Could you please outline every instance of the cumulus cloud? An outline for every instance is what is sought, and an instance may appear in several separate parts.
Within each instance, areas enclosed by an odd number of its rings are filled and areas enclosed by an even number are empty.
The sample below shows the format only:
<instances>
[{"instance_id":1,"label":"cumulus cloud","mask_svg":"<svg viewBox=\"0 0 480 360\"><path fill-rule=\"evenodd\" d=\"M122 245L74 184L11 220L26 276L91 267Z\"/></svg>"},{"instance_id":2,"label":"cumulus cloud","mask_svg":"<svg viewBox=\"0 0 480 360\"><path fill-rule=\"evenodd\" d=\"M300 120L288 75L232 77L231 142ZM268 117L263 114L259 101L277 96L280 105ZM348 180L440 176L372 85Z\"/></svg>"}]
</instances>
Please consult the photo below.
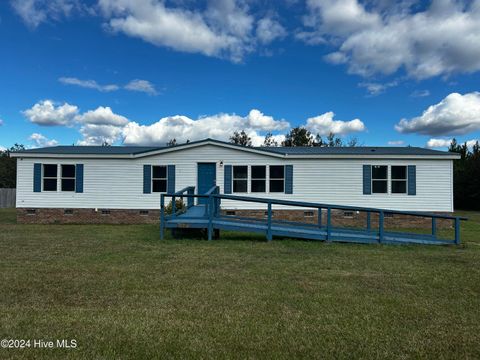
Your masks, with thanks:
<instances>
[{"instance_id":1,"label":"cumulus cloud","mask_svg":"<svg viewBox=\"0 0 480 360\"><path fill-rule=\"evenodd\" d=\"M114 113L110 107L103 107L101 106L94 110L87 111L80 114L78 107L67 103L61 105L57 105L51 100L45 100L36 104L31 108L23 112L29 121L41 126L64 126L75 127L79 126L79 132L84 138L77 142L81 145L99 145L105 142L112 143L119 140L124 126L128 124L129 120L125 117ZM49 140L39 133L33 133L29 140L34 141L36 146L52 146L58 143L54 140Z\"/></svg>"},{"instance_id":2,"label":"cumulus cloud","mask_svg":"<svg viewBox=\"0 0 480 360\"><path fill-rule=\"evenodd\" d=\"M393 146L399 146L404 145L405 142L402 140L391 140L393 141L388 141L388 145Z\"/></svg>"},{"instance_id":3,"label":"cumulus cloud","mask_svg":"<svg viewBox=\"0 0 480 360\"><path fill-rule=\"evenodd\" d=\"M330 111L321 115L307 119L306 128L314 134L327 135L330 133L333 133L339 135L343 135L355 132L360 132L365 130L366 128L363 122L358 119L354 119L350 121L334 120L333 121L334 113Z\"/></svg>"},{"instance_id":4,"label":"cumulus cloud","mask_svg":"<svg viewBox=\"0 0 480 360\"><path fill-rule=\"evenodd\" d=\"M312 44L312 39L324 39L336 48L334 52L326 56L326 60L335 63L347 63L349 72L366 76L378 73L389 75L403 68L409 76L419 79L455 73L468 73L480 70L480 17L480 2L458 0L432 1L428 7L411 6L411 2L402 2L401 6L383 6L381 1L369 2L367 6L356 0L307 0L308 15L304 17L304 25L310 31L302 31L300 39Z\"/></svg>"},{"instance_id":5,"label":"cumulus cloud","mask_svg":"<svg viewBox=\"0 0 480 360\"><path fill-rule=\"evenodd\" d=\"M155 0L99 0L99 7L106 21L106 28L113 32L125 34L129 36L142 39L157 46L164 46L178 51L203 54L209 56L228 58L234 62L241 62L245 55L255 50L259 43L266 44L284 36L285 32L282 26L276 21L270 18L264 18L257 21L254 15L250 13L247 2L232 0L209 0L205 9L192 10L178 5L174 6L163 1Z\"/></svg>"},{"instance_id":6,"label":"cumulus cloud","mask_svg":"<svg viewBox=\"0 0 480 360\"><path fill-rule=\"evenodd\" d=\"M82 137L76 144L83 145L99 145L106 142L110 144L121 142L126 145L150 145L163 146L170 140L174 138L180 143L210 138L226 141L232 136L234 132L244 130L252 140L253 146L261 146L265 138L265 134L274 132L273 139L280 143L286 138L278 132L286 132L290 127L289 122L283 119L276 119L272 116L266 115L258 109L253 109L244 116L235 114L222 113L204 116L194 119L182 115L178 115L165 117L151 124L140 124L116 113L109 107L100 106L96 109L80 113L77 107L70 104L56 105L49 99L36 104L30 109L24 111L25 116L32 122L43 126L58 125L63 125L77 128ZM326 135L332 132L341 136L349 133L363 131L367 128L358 118L350 121L333 120L334 112L329 112L322 115L308 119L305 126L315 134ZM37 146L47 146L55 141L40 137L38 133L31 139L38 142Z\"/></svg>"},{"instance_id":7,"label":"cumulus cloud","mask_svg":"<svg viewBox=\"0 0 480 360\"><path fill-rule=\"evenodd\" d=\"M7 148L1 145L0 146L0 152L3 152L7 150Z\"/></svg>"},{"instance_id":8,"label":"cumulus cloud","mask_svg":"<svg viewBox=\"0 0 480 360\"><path fill-rule=\"evenodd\" d=\"M79 145L100 145L105 143L112 144L119 140L122 133L122 127L118 126L101 124L86 124L80 128L80 134L84 137L76 143Z\"/></svg>"},{"instance_id":9,"label":"cumulus cloud","mask_svg":"<svg viewBox=\"0 0 480 360\"><path fill-rule=\"evenodd\" d=\"M0 120L0 125L1 127L4 123L4 122L1 118Z\"/></svg>"},{"instance_id":10,"label":"cumulus cloud","mask_svg":"<svg viewBox=\"0 0 480 360\"><path fill-rule=\"evenodd\" d=\"M108 92L115 91L119 89L119 86L114 84L102 85L98 84L95 80L82 80L77 78L71 77L62 77L58 79L61 83L69 85L74 85L86 88L94 89L103 92Z\"/></svg>"},{"instance_id":11,"label":"cumulus cloud","mask_svg":"<svg viewBox=\"0 0 480 360\"><path fill-rule=\"evenodd\" d=\"M146 93L150 95L157 95L157 92L153 84L146 80L137 79L130 81L126 86L125 84L125 89L133 91L142 92Z\"/></svg>"},{"instance_id":12,"label":"cumulus cloud","mask_svg":"<svg viewBox=\"0 0 480 360\"><path fill-rule=\"evenodd\" d=\"M70 126L73 120L78 113L78 107L67 103L61 104L56 104L51 100L44 100L37 103L31 108L23 111L24 116L31 122L43 126Z\"/></svg>"},{"instance_id":13,"label":"cumulus cloud","mask_svg":"<svg viewBox=\"0 0 480 360\"><path fill-rule=\"evenodd\" d=\"M207 138L213 138L228 141L229 137L236 131L245 130L252 139L253 145L261 145L264 139L263 135L259 134L259 131L266 131L286 129L290 126L286 121L273 119L273 117L265 115L258 110L252 109L247 116L241 116L234 114L219 114L201 117L195 120L188 117L179 115L162 118L156 123L149 125L141 125L135 122L130 122L123 130L124 144L147 145L162 145L172 138L176 138L178 142L184 142L187 140L197 140Z\"/></svg>"},{"instance_id":14,"label":"cumulus cloud","mask_svg":"<svg viewBox=\"0 0 480 360\"><path fill-rule=\"evenodd\" d=\"M445 139L433 138L428 140L426 146L429 148L438 148L449 147L453 139ZM472 147L478 141L480 141L478 139L475 139L471 140L465 141L468 147Z\"/></svg>"},{"instance_id":15,"label":"cumulus cloud","mask_svg":"<svg viewBox=\"0 0 480 360\"><path fill-rule=\"evenodd\" d=\"M58 145L58 141L57 141L53 139L49 139L43 135L39 133L33 133L28 139L33 142L34 146L32 147L47 147L54 146Z\"/></svg>"},{"instance_id":16,"label":"cumulus cloud","mask_svg":"<svg viewBox=\"0 0 480 360\"><path fill-rule=\"evenodd\" d=\"M75 120L82 124L103 125L122 126L126 125L129 121L126 117L113 113L110 107L103 107L101 106L96 109L88 111L82 114L75 117Z\"/></svg>"},{"instance_id":17,"label":"cumulus cloud","mask_svg":"<svg viewBox=\"0 0 480 360\"><path fill-rule=\"evenodd\" d=\"M180 51L201 53L210 56L217 56L225 52L229 52L233 58L240 59L243 55L244 51L242 38L246 35L239 32L244 29L244 24L230 28L216 29L208 23L205 14L184 9L166 7L163 2L147 0L141 0L134 2L127 0L100 0L99 5L104 15L108 19L107 24L110 30L116 32L122 32L130 36L140 38L155 45L168 47Z\"/></svg>"},{"instance_id":18,"label":"cumulus cloud","mask_svg":"<svg viewBox=\"0 0 480 360\"><path fill-rule=\"evenodd\" d=\"M264 133L269 132L286 130L291 126L287 121L282 119L278 120L254 108L245 116L222 113L208 116L204 116L194 119L180 115L165 117L150 125L142 125L116 113L109 107L100 106L96 109L80 113L78 107L66 103L62 105L56 104L50 100L43 100L22 113L33 123L44 126L60 125L78 128L83 138L76 143L80 145L99 145L106 142L112 144L121 141L125 144L132 145L155 145L162 146L174 137L179 142L193 141L210 137L221 140L228 141L235 131L245 130L252 139L252 143L256 146L260 146L264 140ZM38 134L34 134L38 141L44 141L43 145L37 146L45 146L47 140L40 138ZM277 134L273 136L280 143L285 137Z\"/></svg>"},{"instance_id":19,"label":"cumulus cloud","mask_svg":"<svg viewBox=\"0 0 480 360\"><path fill-rule=\"evenodd\" d=\"M37 28L42 23L51 20L57 21L70 15L75 8L79 8L79 4L77 0L11 0L11 4L14 10L30 28Z\"/></svg>"},{"instance_id":20,"label":"cumulus cloud","mask_svg":"<svg viewBox=\"0 0 480 360\"><path fill-rule=\"evenodd\" d=\"M249 113L247 117L246 116L248 126L246 127L251 127L252 129L259 130L271 131L276 130L282 130L286 129L290 127L290 125L287 121L283 120L276 120L271 116L264 115L262 112L256 109L252 109Z\"/></svg>"},{"instance_id":21,"label":"cumulus cloud","mask_svg":"<svg viewBox=\"0 0 480 360\"><path fill-rule=\"evenodd\" d=\"M480 130L480 92L473 92L462 95L458 93L451 93L440 102L427 108L422 115L411 119L402 119L394 128L401 133L415 133L433 136L465 134Z\"/></svg>"}]
</instances>

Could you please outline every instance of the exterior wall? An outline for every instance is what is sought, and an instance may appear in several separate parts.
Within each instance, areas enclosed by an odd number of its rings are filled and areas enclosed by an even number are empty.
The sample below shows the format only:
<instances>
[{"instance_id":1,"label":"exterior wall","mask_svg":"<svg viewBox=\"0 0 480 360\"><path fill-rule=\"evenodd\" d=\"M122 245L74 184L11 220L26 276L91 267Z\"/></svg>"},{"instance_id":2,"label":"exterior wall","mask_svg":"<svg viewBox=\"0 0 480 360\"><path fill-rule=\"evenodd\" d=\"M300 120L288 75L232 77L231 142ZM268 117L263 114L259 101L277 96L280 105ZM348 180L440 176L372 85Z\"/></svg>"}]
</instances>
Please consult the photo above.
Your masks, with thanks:
<instances>
[{"instance_id":1,"label":"exterior wall","mask_svg":"<svg viewBox=\"0 0 480 360\"><path fill-rule=\"evenodd\" d=\"M149 209L159 209L160 193L143 194L143 165L176 165L176 190L197 184L197 162L216 162L217 183L223 193L224 171L220 163L227 165L293 165L293 194L274 193L270 194L253 193L239 194L252 196L356 206L374 207L395 210L453 212L452 160L350 159L285 159L212 145L205 145L199 147L134 159L50 159L17 158L17 208ZM411 196L404 194L381 194L363 195L362 180L362 168L363 164L380 165L416 165L417 195ZM84 163L84 193L60 192L33 192L33 166L35 162L62 164ZM233 201L222 201L222 209L247 209L251 208L264 209L265 205ZM274 209L286 208L274 206Z\"/></svg>"},{"instance_id":2,"label":"exterior wall","mask_svg":"<svg viewBox=\"0 0 480 360\"><path fill-rule=\"evenodd\" d=\"M25 224L159 224L159 210L112 209L106 215L101 210L89 209L52 209L40 208L34 209L18 208L17 213L17 222ZM431 229L431 219L419 217L400 215L384 218L384 225L386 229L393 228L420 228ZM318 211L309 211L307 216L305 210L275 210L272 217L273 220L285 220L313 224L318 224ZM359 213L353 212L351 216L345 216L344 212L339 210L332 210L332 216L331 223L333 227L353 227L366 228L366 213ZM261 219L266 219L264 210L235 210L233 215ZM452 221L437 219L437 229L446 229L452 227ZM378 229L378 214L371 214L371 229ZM322 210L322 223L324 227L327 222L326 210ZM229 215L232 211L222 210L223 215ZM72 212L66 215L65 210Z\"/></svg>"}]
</instances>

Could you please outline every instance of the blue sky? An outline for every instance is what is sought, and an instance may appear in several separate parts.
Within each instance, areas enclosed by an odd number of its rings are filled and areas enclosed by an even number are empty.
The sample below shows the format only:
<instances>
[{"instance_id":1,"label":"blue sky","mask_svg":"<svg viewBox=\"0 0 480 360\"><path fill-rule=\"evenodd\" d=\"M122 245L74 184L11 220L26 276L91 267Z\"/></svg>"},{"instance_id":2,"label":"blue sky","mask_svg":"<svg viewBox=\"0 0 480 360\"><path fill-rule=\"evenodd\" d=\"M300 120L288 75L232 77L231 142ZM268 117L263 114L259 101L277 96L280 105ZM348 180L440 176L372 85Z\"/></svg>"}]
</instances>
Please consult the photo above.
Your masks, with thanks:
<instances>
[{"instance_id":1,"label":"blue sky","mask_svg":"<svg viewBox=\"0 0 480 360\"><path fill-rule=\"evenodd\" d=\"M442 0L420 3L408 1L306 0L250 1L246 0L176 1L144 0L104 0L85 2L74 0L13 0L0 2L0 45L3 50L0 62L0 147L9 147L16 142L31 146L110 143L135 145L154 144L162 146L170 138L197 140L208 136L226 140L233 131L245 129L258 145L269 130L280 138L293 126L302 125L323 136L332 130L346 139L354 136L366 145L404 145L444 147L453 136L464 142L480 139L480 0L467 2Z\"/></svg>"}]
</instances>

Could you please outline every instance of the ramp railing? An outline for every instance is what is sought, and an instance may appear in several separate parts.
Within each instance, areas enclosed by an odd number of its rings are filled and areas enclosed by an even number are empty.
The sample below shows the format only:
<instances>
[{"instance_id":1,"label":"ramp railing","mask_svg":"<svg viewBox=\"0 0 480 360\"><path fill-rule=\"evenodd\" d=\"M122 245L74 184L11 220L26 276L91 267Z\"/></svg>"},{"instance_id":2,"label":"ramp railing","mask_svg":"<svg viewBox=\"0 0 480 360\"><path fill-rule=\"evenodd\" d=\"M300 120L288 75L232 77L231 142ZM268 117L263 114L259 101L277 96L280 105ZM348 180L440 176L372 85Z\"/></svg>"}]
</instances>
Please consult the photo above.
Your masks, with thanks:
<instances>
[{"instance_id":1,"label":"ramp railing","mask_svg":"<svg viewBox=\"0 0 480 360\"><path fill-rule=\"evenodd\" d=\"M161 209L161 238L163 239L166 222L176 217L175 211L169 217L164 214L165 197L171 197L173 205L175 197L186 197L189 204L193 204L195 198L208 198L204 215L205 226L208 230L208 238L212 240L213 228L222 229L221 220L227 218L239 223L262 224L267 241L272 241L275 227L275 234L279 235L278 226L286 226L316 229L323 232L322 239L328 241L340 241L345 240L349 232L354 233L347 227L333 227L332 222L332 210L339 210L366 213L364 228L355 232L362 232L374 238L378 243L393 242L392 238L400 236L404 238L409 236L420 240L415 242L431 243L454 244L460 244L460 222L468 219L464 217L441 214L362 207L330 204L265 198L220 194L218 186L214 186L206 194L193 194L194 187L188 187L174 194L161 194ZM431 234L420 234L408 232L396 233L385 231L385 216L393 214L431 219ZM222 215L220 211L221 200L231 200L241 202L246 202L266 205L265 219L227 215ZM313 209L318 210L318 218L316 224L292 221L273 219L273 209L274 205ZM438 238L437 219L452 221L454 232L454 238L446 240ZM199 216L189 217L188 212L180 216L187 224L189 220L199 219ZM372 214L376 214L379 223L376 228L372 228ZM322 211L326 211L326 224L322 222Z\"/></svg>"}]
</instances>

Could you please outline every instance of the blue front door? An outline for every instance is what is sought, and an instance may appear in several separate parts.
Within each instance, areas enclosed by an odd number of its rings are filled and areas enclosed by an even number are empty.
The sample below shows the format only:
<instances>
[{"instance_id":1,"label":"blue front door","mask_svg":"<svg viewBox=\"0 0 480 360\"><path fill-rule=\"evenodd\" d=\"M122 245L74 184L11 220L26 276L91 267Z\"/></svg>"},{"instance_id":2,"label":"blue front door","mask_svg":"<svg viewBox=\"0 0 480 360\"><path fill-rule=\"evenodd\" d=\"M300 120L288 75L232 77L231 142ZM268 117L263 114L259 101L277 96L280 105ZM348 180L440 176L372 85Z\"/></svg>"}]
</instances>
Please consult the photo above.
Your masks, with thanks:
<instances>
[{"instance_id":1,"label":"blue front door","mask_svg":"<svg viewBox=\"0 0 480 360\"><path fill-rule=\"evenodd\" d=\"M198 163L197 180L197 184L198 194L204 194L209 191L212 187L216 185L216 163ZM208 200L204 198L199 198L198 204L205 204Z\"/></svg>"}]
</instances>

